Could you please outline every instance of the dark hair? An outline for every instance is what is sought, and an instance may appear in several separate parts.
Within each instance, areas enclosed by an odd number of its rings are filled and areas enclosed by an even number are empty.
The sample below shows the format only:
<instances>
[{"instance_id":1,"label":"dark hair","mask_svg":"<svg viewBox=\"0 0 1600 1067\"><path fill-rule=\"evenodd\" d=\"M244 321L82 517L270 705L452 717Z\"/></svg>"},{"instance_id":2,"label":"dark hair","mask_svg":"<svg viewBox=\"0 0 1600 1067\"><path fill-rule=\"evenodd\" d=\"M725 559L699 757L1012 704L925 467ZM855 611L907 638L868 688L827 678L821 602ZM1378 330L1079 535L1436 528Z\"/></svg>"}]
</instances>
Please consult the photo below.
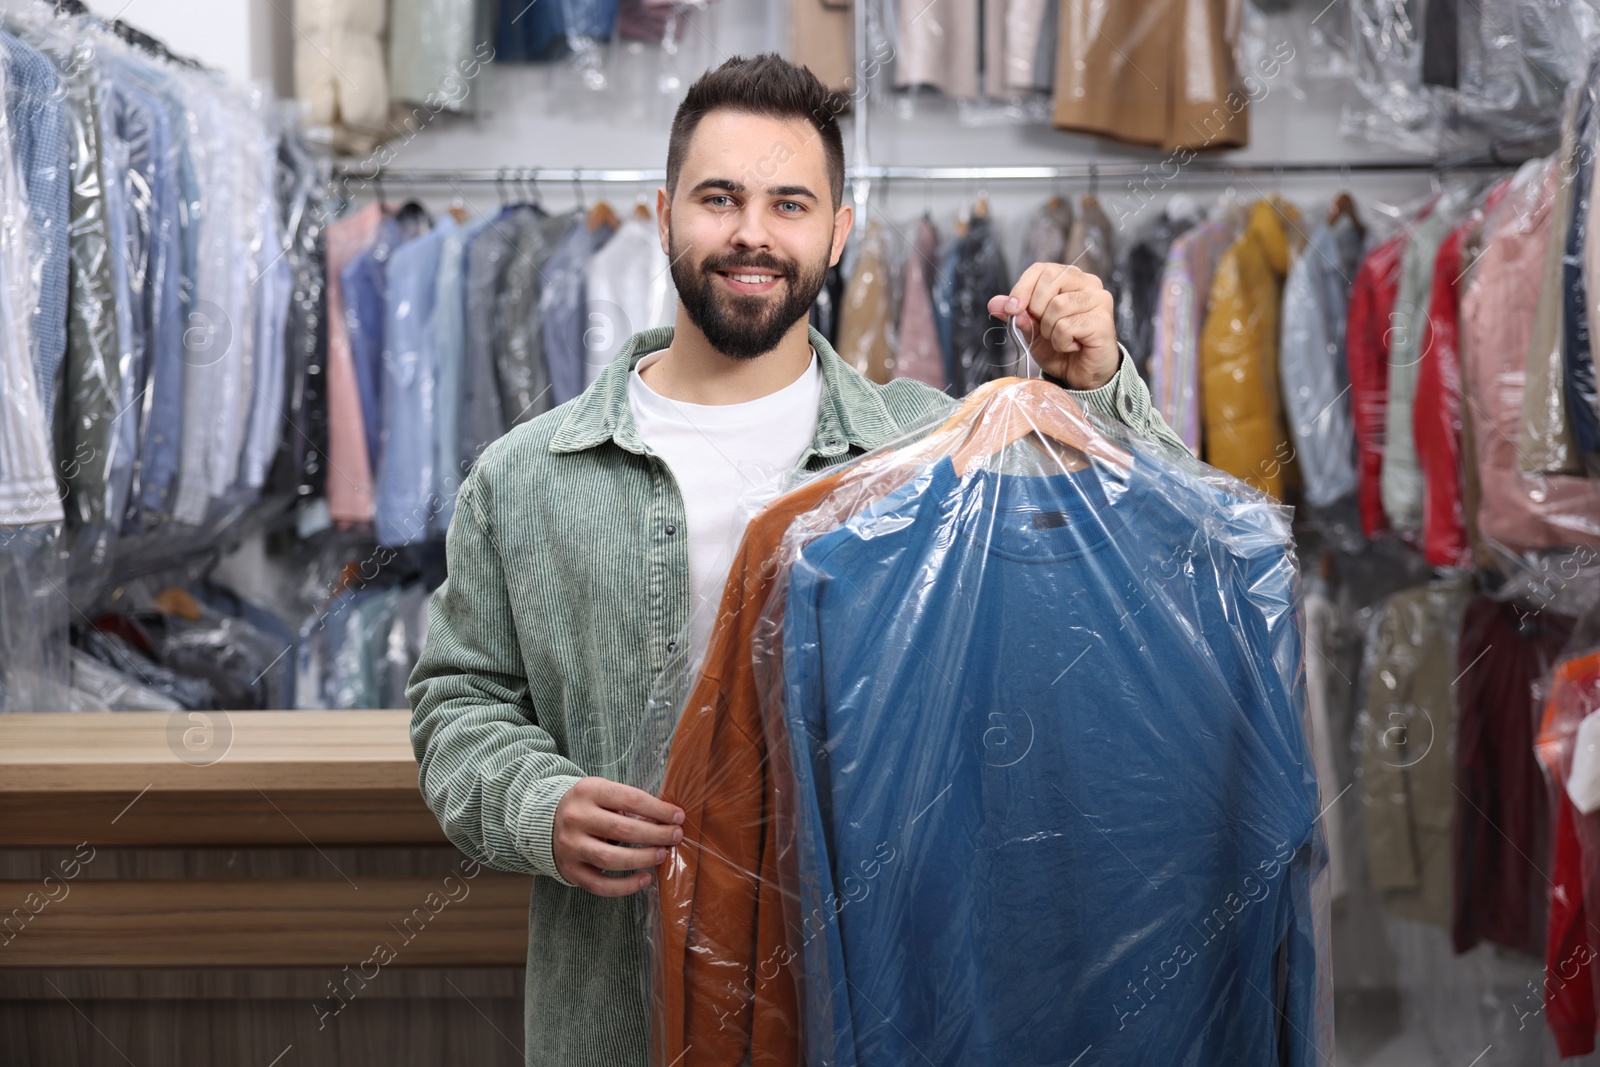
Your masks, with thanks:
<instances>
[{"instance_id":1,"label":"dark hair","mask_svg":"<svg viewBox=\"0 0 1600 1067\"><path fill-rule=\"evenodd\" d=\"M849 103L844 96L827 89L808 67L794 65L773 52L750 57L734 55L717 68L706 72L692 84L675 114L669 141L666 185L670 196L675 195L678 178L690 141L701 119L714 109L723 108L780 119L795 119L809 122L821 137L834 210L842 204L844 177L844 150L836 115Z\"/></svg>"}]
</instances>

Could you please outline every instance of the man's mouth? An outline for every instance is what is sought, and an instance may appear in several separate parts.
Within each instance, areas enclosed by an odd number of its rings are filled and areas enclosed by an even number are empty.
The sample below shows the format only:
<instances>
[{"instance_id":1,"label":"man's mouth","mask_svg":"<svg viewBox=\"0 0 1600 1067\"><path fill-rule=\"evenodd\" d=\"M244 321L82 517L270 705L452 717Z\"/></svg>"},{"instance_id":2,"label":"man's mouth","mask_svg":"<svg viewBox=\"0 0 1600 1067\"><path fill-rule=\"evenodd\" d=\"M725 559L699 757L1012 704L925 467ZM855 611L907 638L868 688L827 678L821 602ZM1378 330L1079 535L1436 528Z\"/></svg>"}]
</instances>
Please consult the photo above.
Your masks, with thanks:
<instances>
[{"instance_id":1,"label":"man's mouth","mask_svg":"<svg viewBox=\"0 0 1600 1067\"><path fill-rule=\"evenodd\" d=\"M755 270L741 270L737 271L717 271L737 293L761 293L769 291L784 276L770 272Z\"/></svg>"}]
</instances>

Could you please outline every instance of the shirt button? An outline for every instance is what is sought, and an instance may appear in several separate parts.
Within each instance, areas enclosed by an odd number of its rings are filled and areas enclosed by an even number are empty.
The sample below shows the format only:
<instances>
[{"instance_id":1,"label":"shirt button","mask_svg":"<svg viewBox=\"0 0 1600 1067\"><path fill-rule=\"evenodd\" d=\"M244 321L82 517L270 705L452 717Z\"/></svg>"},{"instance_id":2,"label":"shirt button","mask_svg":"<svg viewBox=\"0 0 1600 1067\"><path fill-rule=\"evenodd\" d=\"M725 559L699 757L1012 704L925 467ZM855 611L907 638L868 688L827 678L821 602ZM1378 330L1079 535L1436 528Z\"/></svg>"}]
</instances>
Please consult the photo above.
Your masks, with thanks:
<instances>
[{"instance_id":1,"label":"shirt button","mask_svg":"<svg viewBox=\"0 0 1600 1067\"><path fill-rule=\"evenodd\" d=\"M675 652L677 645L676 641L672 641L667 644L666 648L669 653Z\"/></svg>"},{"instance_id":2,"label":"shirt button","mask_svg":"<svg viewBox=\"0 0 1600 1067\"><path fill-rule=\"evenodd\" d=\"M664 529L665 535L671 536L675 535L676 529L676 524L668 523Z\"/></svg>"}]
</instances>

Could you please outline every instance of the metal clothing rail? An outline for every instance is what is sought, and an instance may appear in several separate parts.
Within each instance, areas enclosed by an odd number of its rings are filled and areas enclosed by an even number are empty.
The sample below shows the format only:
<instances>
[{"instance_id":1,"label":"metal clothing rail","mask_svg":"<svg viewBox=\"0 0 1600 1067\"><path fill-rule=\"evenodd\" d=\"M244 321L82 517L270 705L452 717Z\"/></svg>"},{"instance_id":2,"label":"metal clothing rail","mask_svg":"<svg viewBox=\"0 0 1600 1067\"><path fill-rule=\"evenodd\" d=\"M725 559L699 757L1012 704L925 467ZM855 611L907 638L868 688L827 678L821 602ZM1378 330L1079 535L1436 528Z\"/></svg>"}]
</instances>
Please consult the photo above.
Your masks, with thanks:
<instances>
[{"instance_id":1,"label":"metal clothing rail","mask_svg":"<svg viewBox=\"0 0 1600 1067\"><path fill-rule=\"evenodd\" d=\"M846 181L1017 181L1154 179L1166 182L1200 178L1227 179L1237 175L1281 176L1323 174L1439 173L1444 171L1512 169L1518 164L1512 161L1378 160L1347 162L1237 162L1198 160L1176 168L1168 159L1145 162L1080 163L1055 165L973 166L929 166L873 165L846 167ZM333 177L336 182L417 186L440 186L536 183L576 184L591 183L648 184L664 182L665 168L641 169L517 167L450 170L391 170L383 167L367 172L348 166L335 169Z\"/></svg>"}]
</instances>

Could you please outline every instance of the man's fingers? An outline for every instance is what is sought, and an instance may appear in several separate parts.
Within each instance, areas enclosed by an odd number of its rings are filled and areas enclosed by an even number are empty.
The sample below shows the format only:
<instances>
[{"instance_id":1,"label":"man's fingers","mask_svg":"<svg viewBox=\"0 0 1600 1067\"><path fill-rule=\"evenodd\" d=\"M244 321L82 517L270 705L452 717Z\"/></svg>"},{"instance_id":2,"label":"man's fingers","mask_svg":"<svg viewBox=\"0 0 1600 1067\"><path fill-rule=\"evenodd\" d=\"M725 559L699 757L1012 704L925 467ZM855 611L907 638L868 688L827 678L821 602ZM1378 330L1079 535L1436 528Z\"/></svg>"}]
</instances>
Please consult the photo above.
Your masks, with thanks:
<instances>
[{"instance_id":1,"label":"man's fingers","mask_svg":"<svg viewBox=\"0 0 1600 1067\"><path fill-rule=\"evenodd\" d=\"M577 869L569 872L563 872L569 881L597 896L616 897L631 895L651 884L652 878L649 872L639 872L620 877L607 876L601 869L586 865L578 865Z\"/></svg>"},{"instance_id":2,"label":"man's fingers","mask_svg":"<svg viewBox=\"0 0 1600 1067\"><path fill-rule=\"evenodd\" d=\"M679 808L657 798L642 790L620 783L607 781L597 792L596 801L604 808L617 812L630 812L662 824L682 823L683 813Z\"/></svg>"},{"instance_id":3,"label":"man's fingers","mask_svg":"<svg viewBox=\"0 0 1600 1067\"><path fill-rule=\"evenodd\" d=\"M612 839L631 844L670 846L681 840L682 830L680 826L660 823L630 817L603 809L595 809L594 814L586 820L585 830L596 837Z\"/></svg>"},{"instance_id":4,"label":"man's fingers","mask_svg":"<svg viewBox=\"0 0 1600 1067\"><path fill-rule=\"evenodd\" d=\"M578 860L602 870L632 871L654 867L665 858L665 849L655 847L635 848L609 844L597 838L585 838L574 851Z\"/></svg>"}]
</instances>

